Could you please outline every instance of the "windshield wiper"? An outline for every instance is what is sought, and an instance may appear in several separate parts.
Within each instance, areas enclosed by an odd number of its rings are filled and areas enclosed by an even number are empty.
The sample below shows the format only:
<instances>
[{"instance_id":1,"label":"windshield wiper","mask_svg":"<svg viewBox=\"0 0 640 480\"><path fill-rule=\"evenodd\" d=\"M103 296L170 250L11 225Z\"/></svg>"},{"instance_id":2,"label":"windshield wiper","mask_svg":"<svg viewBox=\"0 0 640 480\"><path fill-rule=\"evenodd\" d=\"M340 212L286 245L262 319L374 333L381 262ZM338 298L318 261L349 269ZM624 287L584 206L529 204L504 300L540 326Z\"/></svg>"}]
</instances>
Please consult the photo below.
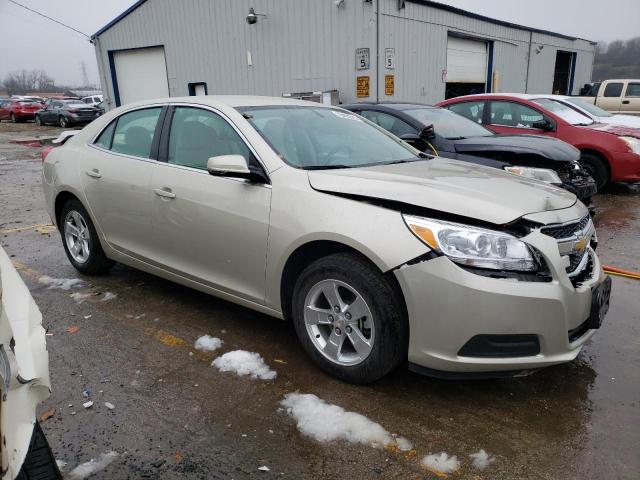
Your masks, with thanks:
<instances>
[{"instance_id":1,"label":"windshield wiper","mask_svg":"<svg viewBox=\"0 0 640 480\"><path fill-rule=\"evenodd\" d=\"M302 167L303 170L323 170L338 169L353 168L353 166L351 166L340 164L334 164L332 165L316 165L312 166Z\"/></svg>"},{"instance_id":2,"label":"windshield wiper","mask_svg":"<svg viewBox=\"0 0 640 480\"><path fill-rule=\"evenodd\" d=\"M447 140L460 140L468 138L463 136L459 136L457 137L446 137Z\"/></svg>"}]
</instances>

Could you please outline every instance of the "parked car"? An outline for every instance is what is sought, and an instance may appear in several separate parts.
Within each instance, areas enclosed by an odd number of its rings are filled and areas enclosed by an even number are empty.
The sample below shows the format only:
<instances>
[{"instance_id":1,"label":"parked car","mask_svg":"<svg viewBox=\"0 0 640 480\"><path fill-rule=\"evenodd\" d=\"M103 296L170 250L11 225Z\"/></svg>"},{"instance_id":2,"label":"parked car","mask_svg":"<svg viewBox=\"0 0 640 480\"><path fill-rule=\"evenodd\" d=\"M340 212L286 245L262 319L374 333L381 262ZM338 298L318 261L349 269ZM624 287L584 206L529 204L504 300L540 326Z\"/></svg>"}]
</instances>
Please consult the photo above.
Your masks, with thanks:
<instances>
[{"instance_id":1,"label":"parked car","mask_svg":"<svg viewBox=\"0 0 640 480\"><path fill-rule=\"evenodd\" d=\"M28 479L57 480L62 478L46 438L36 418L36 407L50 395L50 383L45 332L42 326L42 316L29 291L12 264L4 250L0 247L0 388L2 413L0 423L2 438L1 458L2 478L7 480L20 479Z\"/></svg>"},{"instance_id":2,"label":"parked car","mask_svg":"<svg viewBox=\"0 0 640 480\"><path fill-rule=\"evenodd\" d=\"M625 113L635 115L640 115L640 79L613 79L600 82L596 82L586 85L581 89L580 96L577 97L596 105L607 111L614 113Z\"/></svg>"},{"instance_id":3,"label":"parked car","mask_svg":"<svg viewBox=\"0 0 640 480\"><path fill-rule=\"evenodd\" d=\"M640 116L622 114L610 113L598 106L588 102L581 98L572 96L554 95L539 95L538 98L547 98L567 105L582 114L588 117L595 122L631 128L640 129Z\"/></svg>"},{"instance_id":4,"label":"parked car","mask_svg":"<svg viewBox=\"0 0 640 480\"><path fill-rule=\"evenodd\" d=\"M99 105L104 99L102 95L95 95L91 96L87 96L82 98L82 102L95 107Z\"/></svg>"},{"instance_id":5,"label":"parked car","mask_svg":"<svg viewBox=\"0 0 640 480\"><path fill-rule=\"evenodd\" d=\"M49 100L42 110L38 111L35 117L35 121L39 125L56 124L63 128L75 125L85 124L89 123L101 115L101 111L95 107L90 106L78 100Z\"/></svg>"},{"instance_id":6,"label":"parked car","mask_svg":"<svg viewBox=\"0 0 640 480\"><path fill-rule=\"evenodd\" d=\"M10 99L6 100L0 101L0 121L5 120L9 120L14 123L23 122L29 120L33 120L37 111L41 109L43 105L30 100L17 100Z\"/></svg>"},{"instance_id":7,"label":"parked car","mask_svg":"<svg viewBox=\"0 0 640 480\"><path fill-rule=\"evenodd\" d=\"M481 94L450 99L438 104L487 127L497 133L527 133L555 137L573 145L581 151L581 164L596 181L599 190L611 181L618 182L640 182L640 138L636 138L640 131L633 129L621 129L616 126L597 123L569 106L530 94Z\"/></svg>"},{"instance_id":8,"label":"parked car","mask_svg":"<svg viewBox=\"0 0 640 480\"><path fill-rule=\"evenodd\" d=\"M350 382L372 382L408 360L413 370L439 375L506 375L573 360L601 323L608 307L610 284L594 251L596 233L587 208L568 191L492 168L424 154L391 134L347 110L294 99L242 96L201 96L137 102L113 110L44 154L43 185L48 212L60 231L70 264L84 274L105 273L118 261L279 318L291 319L304 350L323 370Z\"/></svg>"},{"instance_id":9,"label":"parked car","mask_svg":"<svg viewBox=\"0 0 640 480\"><path fill-rule=\"evenodd\" d=\"M404 103L374 104L359 103L343 107L361 115L411 144L423 152L432 153L431 148L435 149L434 153L443 155L447 157L506 170L512 173L525 176L563 187L575 194L587 205L591 205L591 198L597 191L595 182L579 163L580 153L575 147L556 139L530 135L499 135L464 117L445 109L416 104Z\"/></svg>"},{"instance_id":10,"label":"parked car","mask_svg":"<svg viewBox=\"0 0 640 480\"><path fill-rule=\"evenodd\" d=\"M103 115L108 109L109 105L107 100L103 100L97 105L96 106L101 112Z\"/></svg>"}]
</instances>

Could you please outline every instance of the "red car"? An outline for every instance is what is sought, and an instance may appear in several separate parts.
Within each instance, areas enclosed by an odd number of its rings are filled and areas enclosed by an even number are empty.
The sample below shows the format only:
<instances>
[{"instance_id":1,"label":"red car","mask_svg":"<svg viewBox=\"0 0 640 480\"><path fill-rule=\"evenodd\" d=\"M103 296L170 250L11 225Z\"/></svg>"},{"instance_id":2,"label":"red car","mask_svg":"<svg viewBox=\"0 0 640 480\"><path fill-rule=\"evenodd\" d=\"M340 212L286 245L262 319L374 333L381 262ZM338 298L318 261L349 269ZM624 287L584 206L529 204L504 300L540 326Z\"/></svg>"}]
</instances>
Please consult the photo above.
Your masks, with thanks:
<instances>
[{"instance_id":1,"label":"red car","mask_svg":"<svg viewBox=\"0 0 640 480\"><path fill-rule=\"evenodd\" d=\"M0 121L5 120L10 120L14 123L20 122L28 120L33 120L35 117L35 113L43 108L43 104L27 100L21 100L7 99L5 100L0 100Z\"/></svg>"},{"instance_id":2,"label":"red car","mask_svg":"<svg viewBox=\"0 0 640 480\"><path fill-rule=\"evenodd\" d=\"M534 134L556 137L578 148L581 152L581 163L596 181L599 189L603 187L609 182L640 182L640 129L597 123L568 106L548 98L542 98L532 94L481 94L456 97L437 104L449 109L489 128L497 133L508 134Z\"/></svg>"}]
</instances>

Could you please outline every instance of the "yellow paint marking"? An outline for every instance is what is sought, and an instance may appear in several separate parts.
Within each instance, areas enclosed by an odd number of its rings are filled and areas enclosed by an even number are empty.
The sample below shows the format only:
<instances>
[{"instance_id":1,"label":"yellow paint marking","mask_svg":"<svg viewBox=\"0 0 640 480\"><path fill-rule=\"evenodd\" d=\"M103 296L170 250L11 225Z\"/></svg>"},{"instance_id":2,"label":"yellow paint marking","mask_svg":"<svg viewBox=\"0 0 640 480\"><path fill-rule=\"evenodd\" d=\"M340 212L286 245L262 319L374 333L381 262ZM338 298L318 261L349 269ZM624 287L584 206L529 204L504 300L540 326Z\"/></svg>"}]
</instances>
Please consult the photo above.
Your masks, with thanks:
<instances>
[{"instance_id":1,"label":"yellow paint marking","mask_svg":"<svg viewBox=\"0 0 640 480\"><path fill-rule=\"evenodd\" d=\"M36 224L34 225L4 229L0 229L0 234L3 233L5 234L10 233L16 233L20 232L34 229L40 233L44 232L49 233L55 230L55 226L51 224Z\"/></svg>"},{"instance_id":2,"label":"yellow paint marking","mask_svg":"<svg viewBox=\"0 0 640 480\"><path fill-rule=\"evenodd\" d=\"M16 260L12 260L12 263L17 271L21 272L30 277L35 279L39 279L42 275L38 272L28 267L22 263Z\"/></svg>"},{"instance_id":3,"label":"yellow paint marking","mask_svg":"<svg viewBox=\"0 0 640 480\"><path fill-rule=\"evenodd\" d=\"M145 329L146 334L153 337L158 340L162 343L168 346L182 346L187 344L187 342L181 338L175 336L162 329L156 330L152 328Z\"/></svg>"}]
</instances>

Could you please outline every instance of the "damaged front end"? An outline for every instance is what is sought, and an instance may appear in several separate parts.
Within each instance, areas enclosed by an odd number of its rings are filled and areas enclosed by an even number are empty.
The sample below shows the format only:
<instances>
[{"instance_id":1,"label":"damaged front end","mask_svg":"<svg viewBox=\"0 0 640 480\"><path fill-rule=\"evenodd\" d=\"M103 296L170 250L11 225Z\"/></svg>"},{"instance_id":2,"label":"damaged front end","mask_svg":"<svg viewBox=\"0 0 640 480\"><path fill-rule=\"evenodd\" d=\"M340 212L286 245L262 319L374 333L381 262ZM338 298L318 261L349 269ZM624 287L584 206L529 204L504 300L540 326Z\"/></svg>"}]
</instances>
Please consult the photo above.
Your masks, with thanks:
<instances>
[{"instance_id":1,"label":"damaged front end","mask_svg":"<svg viewBox=\"0 0 640 480\"><path fill-rule=\"evenodd\" d=\"M0 408L1 462L3 479L13 479L18 476L27 455L36 423L36 406L50 396L50 384L48 360L45 337L45 331L41 324L42 316L29 291L4 251L0 247L0 363L1 387Z\"/></svg>"}]
</instances>

